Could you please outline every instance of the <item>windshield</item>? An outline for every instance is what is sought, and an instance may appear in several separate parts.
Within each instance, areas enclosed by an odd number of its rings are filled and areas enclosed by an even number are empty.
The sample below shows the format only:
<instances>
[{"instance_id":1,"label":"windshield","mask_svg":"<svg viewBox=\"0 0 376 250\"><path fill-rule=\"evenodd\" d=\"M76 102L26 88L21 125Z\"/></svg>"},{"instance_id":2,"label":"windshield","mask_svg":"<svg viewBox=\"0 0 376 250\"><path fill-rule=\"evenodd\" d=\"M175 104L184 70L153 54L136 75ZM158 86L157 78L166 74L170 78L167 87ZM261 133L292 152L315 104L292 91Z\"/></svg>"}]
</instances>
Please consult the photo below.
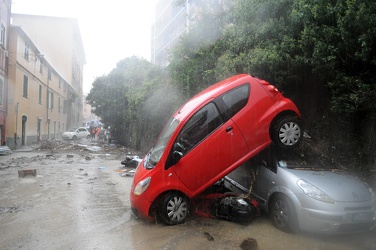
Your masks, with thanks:
<instances>
[{"instance_id":1,"label":"windshield","mask_svg":"<svg viewBox=\"0 0 376 250\"><path fill-rule=\"evenodd\" d=\"M302 161L290 160L288 161L284 160L280 160L278 163L280 167L284 168L300 170L308 170L327 171L333 171L338 169L332 164L326 163L310 162Z\"/></svg>"},{"instance_id":2,"label":"windshield","mask_svg":"<svg viewBox=\"0 0 376 250\"><path fill-rule=\"evenodd\" d=\"M76 128L72 128L67 131L69 132L74 132L78 129Z\"/></svg>"},{"instance_id":3,"label":"windshield","mask_svg":"<svg viewBox=\"0 0 376 250\"><path fill-rule=\"evenodd\" d=\"M172 135L176 129L179 123L178 119L172 118L166 125L164 129L158 139L158 140L149 154L148 160L147 161L147 165L151 167L154 167L159 161L163 153L166 146Z\"/></svg>"}]
</instances>

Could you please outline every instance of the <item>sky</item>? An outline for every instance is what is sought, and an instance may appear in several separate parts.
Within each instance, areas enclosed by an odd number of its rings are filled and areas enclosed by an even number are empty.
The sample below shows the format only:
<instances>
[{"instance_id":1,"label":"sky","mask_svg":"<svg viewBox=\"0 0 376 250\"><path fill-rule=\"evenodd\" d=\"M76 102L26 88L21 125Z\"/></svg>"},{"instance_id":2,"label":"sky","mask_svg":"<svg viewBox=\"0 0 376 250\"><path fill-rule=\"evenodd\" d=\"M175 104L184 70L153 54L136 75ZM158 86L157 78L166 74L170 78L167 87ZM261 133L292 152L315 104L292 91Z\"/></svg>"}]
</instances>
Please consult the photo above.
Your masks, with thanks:
<instances>
[{"instance_id":1,"label":"sky","mask_svg":"<svg viewBox=\"0 0 376 250\"><path fill-rule=\"evenodd\" d=\"M12 0L12 13L76 18L78 20L86 56L86 65L84 65L83 89L84 93L88 93L95 78L109 73L112 69L116 67L116 63L122 59L133 56L133 55L150 60L151 36L151 28L154 21L155 5L157 0L66 0Z\"/></svg>"}]
</instances>

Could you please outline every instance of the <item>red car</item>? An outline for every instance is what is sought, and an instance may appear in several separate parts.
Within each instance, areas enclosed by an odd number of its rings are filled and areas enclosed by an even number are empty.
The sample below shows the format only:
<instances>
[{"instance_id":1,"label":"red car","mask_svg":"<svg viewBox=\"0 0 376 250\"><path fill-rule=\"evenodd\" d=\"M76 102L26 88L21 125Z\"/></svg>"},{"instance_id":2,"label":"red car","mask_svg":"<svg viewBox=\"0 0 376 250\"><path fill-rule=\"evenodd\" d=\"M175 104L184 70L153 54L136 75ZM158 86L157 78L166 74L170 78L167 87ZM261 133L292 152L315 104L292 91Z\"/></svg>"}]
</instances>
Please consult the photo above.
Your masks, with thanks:
<instances>
[{"instance_id":1,"label":"red car","mask_svg":"<svg viewBox=\"0 0 376 250\"><path fill-rule=\"evenodd\" d=\"M175 113L165 126L153 147L139 165L135 173L130 196L132 209L135 214L142 217L151 218L155 217L167 224L173 225L184 222L188 214L189 201L245 162L273 142L284 148L296 146L302 138L301 115L295 104L280 93L277 88L265 81L258 79L246 74L240 74L227 79L213 85L194 96Z\"/></svg>"}]
</instances>

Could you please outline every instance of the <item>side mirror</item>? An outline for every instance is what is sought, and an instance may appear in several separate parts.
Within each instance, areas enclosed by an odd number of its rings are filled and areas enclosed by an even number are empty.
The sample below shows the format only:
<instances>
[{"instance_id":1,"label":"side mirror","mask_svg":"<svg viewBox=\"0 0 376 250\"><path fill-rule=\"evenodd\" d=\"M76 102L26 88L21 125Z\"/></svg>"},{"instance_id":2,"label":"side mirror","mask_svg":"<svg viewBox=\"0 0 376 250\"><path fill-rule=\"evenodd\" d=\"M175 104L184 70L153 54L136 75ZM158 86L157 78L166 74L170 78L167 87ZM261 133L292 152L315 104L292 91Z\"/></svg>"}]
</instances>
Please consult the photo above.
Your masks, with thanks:
<instances>
[{"instance_id":1,"label":"side mirror","mask_svg":"<svg viewBox=\"0 0 376 250\"><path fill-rule=\"evenodd\" d=\"M179 162L182 157L183 157L183 153L185 149L184 149L183 145L179 143L175 143L173 147L172 152L169 156L166 163L165 169L167 169Z\"/></svg>"},{"instance_id":2,"label":"side mirror","mask_svg":"<svg viewBox=\"0 0 376 250\"><path fill-rule=\"evenodd\" d=\"M174 150L175 151L184 152L185 148L184 147L181 143L177 142L178 143L175 143L173 148Z\"/></svg>"},{"instance_id":3,"label":"side mirror","mask_svg":"<svg viewBox=\"0 0 376 250\"><path fill-rule=\"evenodd\" d=\"M183 153L178 151L174 151L172 154L171 159L171 166L176 164L181 159L183 155Z\"/></svg>"}]
</instances>

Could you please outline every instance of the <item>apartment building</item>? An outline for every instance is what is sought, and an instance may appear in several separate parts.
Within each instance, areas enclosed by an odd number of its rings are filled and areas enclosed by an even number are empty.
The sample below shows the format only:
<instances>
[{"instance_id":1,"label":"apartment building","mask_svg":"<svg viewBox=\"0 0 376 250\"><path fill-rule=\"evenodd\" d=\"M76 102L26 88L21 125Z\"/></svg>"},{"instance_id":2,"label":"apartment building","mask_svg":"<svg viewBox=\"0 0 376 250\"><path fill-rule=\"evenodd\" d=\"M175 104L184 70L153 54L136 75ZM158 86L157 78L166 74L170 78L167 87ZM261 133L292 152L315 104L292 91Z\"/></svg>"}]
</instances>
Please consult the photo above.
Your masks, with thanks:
<instances>
[{"instance_id":1,"label":"apartment building","mask_svg":"<svg viewBox=\"0 0 376 250\"><path fill-rule=\"evenodd\" d=\"M219 0L208 0L204 1L200 0L159 0L156 5L155 10L155 19L152 27L151 50L151 62L156 65L165 66L169 65L169 57L173 49L177 44L182 36L190 32L199 20L203 18L203 15L216 15L224 13L229 10L230 7L233 3L229 1ZM215 31L209 29L207 35L210 37L215 37Z\"/></svg>"},{"instance_id":2,"label":"apartment building","mask_svg":"<svg viewBox=\"0 0 376 250\"><path fill-rule=\"evenodd\" d=\"M156 5L155 10L155 19L154 23L152 27L151 52L151 63L162 66L166 66L169 64L168 57L170 53L172 48L176 45L182 35L188 32L189 23L190 7L195 1L183 0L185 1L169 0L159 0Z\"/></svg>"},{"instance_id":3,"label":"apartment building","mask_svg":"<svg viewBox=\"0 0 376 250\"><path fill-rule=\"evenodd\" d=\"M28 145L43 140L54 139L60 139L61 133L70 128L81 125L83 105L82 103L83 65L86 64L81 37L76 19L68 18L51 17L13 14L10 34L8 88L8 114L6 120L6 144L12 148L17 148L22 145Z\"/></svg>"},{"instance_id":4,"label":"apartment building","mask_svg":"<svg viewBox=\"0 0 376 250\"><path fill-rule=\"evenodd\" d=\"M8 78L7 80L8 70L7 62L9 47L9 37L10 27L11 5L11 1L5 0L1 0L0 3L0 145L4 145L5 143L6 124L7 110L7 94Z\"/></svg>"}]
</instances>

